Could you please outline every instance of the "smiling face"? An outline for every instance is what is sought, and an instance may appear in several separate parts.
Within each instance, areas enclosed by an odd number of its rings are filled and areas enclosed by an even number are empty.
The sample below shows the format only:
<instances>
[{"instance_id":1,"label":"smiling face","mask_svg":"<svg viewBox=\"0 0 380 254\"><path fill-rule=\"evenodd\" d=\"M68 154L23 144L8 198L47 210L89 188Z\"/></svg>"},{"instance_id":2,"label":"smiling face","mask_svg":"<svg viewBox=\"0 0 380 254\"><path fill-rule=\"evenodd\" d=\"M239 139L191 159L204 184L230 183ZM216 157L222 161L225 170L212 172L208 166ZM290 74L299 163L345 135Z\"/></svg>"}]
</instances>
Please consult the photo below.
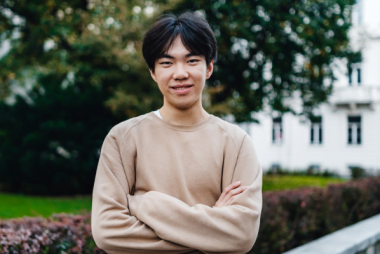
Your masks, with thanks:
<instances>
[{"instance_id":1,"label":"smiling face","mask_svg":"<svg viewBox=\"0 0 380 254\"><path fill-rule=\"evenodd\" d=\"M174 108L183 110L198 106L202 106L201 101L201 97L202 91L205 85L205 80L211 76L213 68L213 61L207 66L206 61L204 56L192 54L183 44L180 37L178 35L169 50L160 58L156 60L155 65L154 72L151 71L152 78L155 80L164 97L164 106L174 107Z\"/></svg>"}]
</instances>

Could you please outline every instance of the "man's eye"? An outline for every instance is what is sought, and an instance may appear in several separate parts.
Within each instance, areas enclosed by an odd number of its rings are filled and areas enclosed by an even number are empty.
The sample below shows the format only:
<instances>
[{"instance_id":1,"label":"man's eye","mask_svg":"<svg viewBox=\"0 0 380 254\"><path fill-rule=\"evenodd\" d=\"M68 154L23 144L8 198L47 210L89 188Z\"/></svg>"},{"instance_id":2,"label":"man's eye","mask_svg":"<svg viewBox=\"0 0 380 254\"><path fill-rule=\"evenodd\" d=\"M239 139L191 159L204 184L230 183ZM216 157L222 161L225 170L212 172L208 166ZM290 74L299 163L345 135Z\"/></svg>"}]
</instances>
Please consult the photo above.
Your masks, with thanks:
<instances>
[{"instance_id":1,"label":"man's eye","mask_svg":"<svg viewBox=\"0 0 380 254\"><path fill-rule=\"evenodd\" d=\"M160 64L164 65L168 65L172 63L170 62L161 62Z\"/></svg>"},{"instance_id":2,"label":"man's eye","mask_svg":"<svg viewBox=\"0 0 380 254\"><path fill-rule=\"evenodd\" d=\"M195 63L200 61L197 59L193 59L188 61L190 63Z\"/></svg>"}]
</instances>

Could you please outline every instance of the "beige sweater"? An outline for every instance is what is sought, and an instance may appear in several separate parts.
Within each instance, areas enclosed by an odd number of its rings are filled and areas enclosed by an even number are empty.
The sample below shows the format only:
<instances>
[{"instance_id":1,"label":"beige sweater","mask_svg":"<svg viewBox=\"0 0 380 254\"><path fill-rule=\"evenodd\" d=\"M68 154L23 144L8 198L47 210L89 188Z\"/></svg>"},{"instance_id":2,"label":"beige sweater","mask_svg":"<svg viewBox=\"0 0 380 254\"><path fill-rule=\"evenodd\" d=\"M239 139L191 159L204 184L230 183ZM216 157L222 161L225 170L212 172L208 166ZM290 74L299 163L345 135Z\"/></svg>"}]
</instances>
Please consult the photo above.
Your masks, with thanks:
<instances>
[{"instance_id":1,"label":"beige sweater","mask_svg":"<svg viewBox=\"0 0 380 254\"><path fill-rule=\"evenodd\" d=\"M96 245L109 253L245 253L251 249L257 237L262 205L262 171L257 159L251 138L237 126L211 115L206 121L192 126L184 126L174 125L164 121L151 112L145 115L127 120L115 126L106 137L102 148L93 191L92 218L92 230ZM236 181L241 181L243 186L251 186L228 206L219 208L214 206L224 188Z\"/></svg>"}]
</instances>

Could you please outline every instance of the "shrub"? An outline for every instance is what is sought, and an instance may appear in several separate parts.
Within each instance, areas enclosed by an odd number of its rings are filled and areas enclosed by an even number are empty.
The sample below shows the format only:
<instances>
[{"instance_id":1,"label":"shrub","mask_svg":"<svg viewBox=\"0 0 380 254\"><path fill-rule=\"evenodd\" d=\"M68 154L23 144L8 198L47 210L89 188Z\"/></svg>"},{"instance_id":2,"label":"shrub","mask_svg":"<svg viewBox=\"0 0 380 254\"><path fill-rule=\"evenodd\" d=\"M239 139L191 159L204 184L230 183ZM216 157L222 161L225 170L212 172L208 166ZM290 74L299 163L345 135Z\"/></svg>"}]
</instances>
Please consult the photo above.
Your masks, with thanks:
<instances>
[{"instance_id":1,"label":"shrub","mask_svg":"<svg viewBox=\"0 0 380 254\"><path fill-rule=\"evenodd\" d=\"M308 188L285 191L263 192L263 206L260 229L258 238L251 252L257 254L272 254L281 253L316 239L330 233L380 213L380 177L374 178L366 178L341 184L333 184L324 189L318 188Z\"/></svg>"},{"instance_id":2,"label":"shrub","mask_svg":"<svg viewBox=\"0 0 380 254\"><path fill-rule=\"evenodd\" d=\"M107 92L92 86L88 86L85 81L80 85L70 86L63 90L57 84L62 83L58 78L51 76L43 78L41 82L48 84L44 88L44 93L40 94L37 87L27 94L33 98L33 104L29 105L26 99L20 96L16 97L15 104L10 105L0 102L0 183L1 191L16 193L24 193L36 195L66 195L91 194L93 186L101 145L110 128L119 121L106 110L102 104L107 97ZM81 91L76 93L76 89Z\"/></svg>"},{"instance_id":3,"label":"shrub","mask_svg":"<svg viewBox=\"0 0 380 254\"><path fill-rule=\"evenodd\" d=\"M90 214L82 216L64 215L56 215L49 219L36 218L16 219L0 222L0 253L100 253L106 253L96 247L92 237L90 223Z\"/></svg>"},{"instance_id":4,"label":"shrub","mask_svg":"<svg viewBox=\"0 0 380 254\"><path fill-rule=\"evenodd\" d=\"M364 169L360 167L350 167L351 174L351 178L353 179L357 179L362 178L366 176L366 172L365 169Z\"/></svg>"},{"instance_id":5,"label":"shrub","mask_svg":"<svg viewBox=\"0 0 380 254\"><path fill-rule=\"evenodd\" d=\"M313 176L332 177L338 177L340 176L336 173L332 171L330 171L326 169L323 171L322 172L311 167L305 170L291 170L283 169L279 167L274 167L265 172L266 175L302 175Z\"/></svg>"},{"instance_id":6,"label":"shrub","mask_svg":"<svg viewBox=\"0 0 380 254\"><path fill-rule=\"evenodd\" d=\"M277 254L291 249L362 220L380 213L380 177L366 178L341 184L330 185L326 188L308 188L285 191L264 192L263 196L264 200L259 235L255 244L250 253L261 254ZM84 216L56 215L49 219L35 218L17 219L0 222L0 253L105 253L96 247L91 233L90 220L90 213Z\"/></svg>"}]
</instances>

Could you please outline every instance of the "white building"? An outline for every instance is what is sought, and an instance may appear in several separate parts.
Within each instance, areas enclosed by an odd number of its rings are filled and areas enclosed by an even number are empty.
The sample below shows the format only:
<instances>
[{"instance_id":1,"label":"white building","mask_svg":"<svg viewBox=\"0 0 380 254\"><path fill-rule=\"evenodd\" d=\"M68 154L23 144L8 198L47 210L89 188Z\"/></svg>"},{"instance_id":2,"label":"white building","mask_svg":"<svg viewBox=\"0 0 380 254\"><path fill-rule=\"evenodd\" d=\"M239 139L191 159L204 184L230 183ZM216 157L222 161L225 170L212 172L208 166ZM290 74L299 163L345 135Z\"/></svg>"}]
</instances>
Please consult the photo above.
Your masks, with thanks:
<instances>
[{"instance_id":1,"label":"white building","mask_svg":"<svg viewBox=\"0 0 380 254\"><path fill-rule=\"evenodd\" d=\"M350 167L360 167L370 171L380 171L380 17L379 13L380 7L380 0L361 0L354 6L353 17L353 26L349 32L350 42L354 50L361 49L363 62L352 67L351 73L347 70L346 63L340 62L334 72L338 79L334 84L333 94L328 101L319 107L315 113L321 117L312 122L301 118L290 113L274 119L268 114L262 112L257 115L260 124L241 125L252 137L261 163L264 170L274 167L279 167L290 170L304 170L310 167L318 168L322 171L325 170L334 171L344 176L350 176Z\"/></svg>"}]
</instances>

